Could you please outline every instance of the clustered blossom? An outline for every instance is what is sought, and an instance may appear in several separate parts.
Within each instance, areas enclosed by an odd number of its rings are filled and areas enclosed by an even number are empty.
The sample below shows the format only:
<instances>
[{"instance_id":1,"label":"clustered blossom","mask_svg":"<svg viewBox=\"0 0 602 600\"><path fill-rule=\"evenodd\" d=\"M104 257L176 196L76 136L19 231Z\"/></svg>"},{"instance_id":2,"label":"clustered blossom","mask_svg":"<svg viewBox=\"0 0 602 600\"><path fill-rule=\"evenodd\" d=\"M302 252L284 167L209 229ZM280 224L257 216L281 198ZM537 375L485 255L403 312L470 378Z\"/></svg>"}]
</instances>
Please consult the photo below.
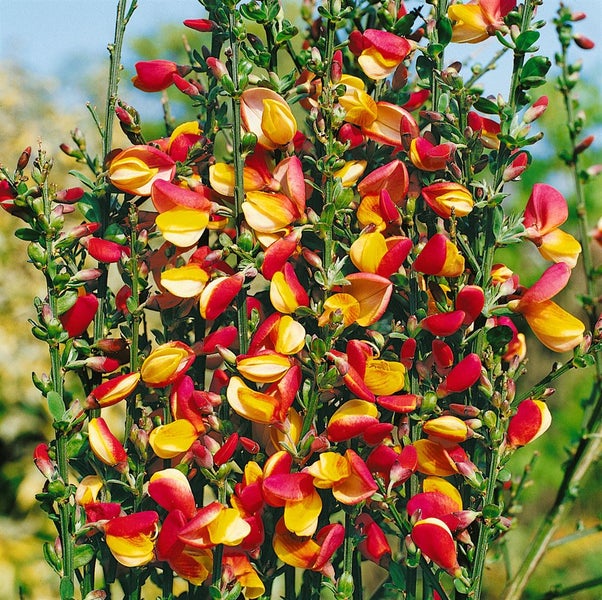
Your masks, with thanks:
<instances>
[{"instance_id":1,"label":"clustered blossom","mask_svg":"<svg viewBox=\"0 0 602 600\"><path fill-rule=\"evenodd\" d=\"M209 584L256 599L266 593L267 578L283 565L315 572L335 585L345 586L340 557L355 546L364 558L385 567L393 560L415 564L420 557L466 585L476 533L492 520L483 516L487 476L482 455L494 446L504 458L544 433L552 419L542 394L513 404L518 368L526 355L525 321L541 343L557 353L572 350L584 342L585 326L551 299L565 287L582 250L578 241L559 228L568 219L567 201L552 186L536 183L509 244L529 239L552 265L527 289L508 265L483 260L483 223L496 214L499 192L466 175L485 167L468 161L464 139L436 110L421 111L430 95L407 80L407 71L419 52L423 28L402 37L393 31L368 29L351 31L345 56L337 49L325 72L317 45L295 81L275 83L250 75L235 93L232 65L206 53L203 65L182 66L163 59L137 63L134 86L151 93L174 85L187 96L216 99L216 88L236 97L241 132L217 119L205 133L196 121L182 122L168 137L115 150L106 158L106 180L111 195L138 209L138 222L127 224L121 209L117 232L88 221L80 245L100 266L125 272L109 322L113 337L92 340L90 326L101 307L94 287L73 279L56 324L48 308L40 310L40 337L57 328L57 341L88 352L81 365L100 373L73 410L72 427L83 427L82 441L93 455L75 494L84 537L106 548L123 567L157 566L195 585ZM515 0L481 0L448 6L452 42L476 43L507 30L504 19L516 6ZM502 122L469 112L466 133L480 154L492 149L503 163L504 181L515 179L529 166L526 153L503 152ZM140 328L143 310L157 311L164 330L145 330L128 362L133 327ZM47 448L36 449L36 464L49 483L60 479ZM127 404L129 430L122 436L105 409ZM16 190L1 180L0 201L7 211L19 217ZM185 21L196 32L216 32L221 26L205 18ZM544 111L548 101L534 101L523 121L525 127ZM208 137L217 133L227 150L217 156ZM392 550L391 535L401 538L401 550ZM135 489L135 502L128 500L122 488ZM298 130L308 118L312 132ZM202 76L213 93L205 96Z\"/></svg>"}]
</instances>

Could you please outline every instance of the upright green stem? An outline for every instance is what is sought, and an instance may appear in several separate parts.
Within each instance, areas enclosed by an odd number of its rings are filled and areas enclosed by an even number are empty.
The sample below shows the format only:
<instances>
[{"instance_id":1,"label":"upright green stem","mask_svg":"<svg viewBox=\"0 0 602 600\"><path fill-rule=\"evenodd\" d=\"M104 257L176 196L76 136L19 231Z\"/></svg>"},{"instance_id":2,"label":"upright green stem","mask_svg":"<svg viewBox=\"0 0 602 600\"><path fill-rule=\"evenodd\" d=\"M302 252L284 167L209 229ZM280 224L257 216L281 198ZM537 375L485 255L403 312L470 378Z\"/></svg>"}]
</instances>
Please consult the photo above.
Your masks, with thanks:
<instances>
[{"instance_id":1,"label":"upright green stem","mask_svg":"<svg viewBox=\"0 0 602 600\"><path fill-rule=\"evenodd\" d=\"M240 234L240 222L243 216L242 205L244 198L244 163L242 153L242 131L241 102L240 95L243 91L239 89L239 75L238 71L240 50L239 42L235 34L237 14L234 6L229 13L229 25L230 43L232 55L232 71L231 75L235 91L232 97L233 127L233 156L235 179L234 199L235 203L235 216L237 233ZM237 321L240 350L242 354L247 353L249 341L249 330L247 314L246 290L242 289L238 296L237 307Z\"/></svg>"},{"instance_id":2,"label":"upright green stem","mask_svg":"<svg viewBox=\"0 0 602 600\"><path fill-rule=\"evenodd\" d=\"M72 510L69 497L58 500L59 524L59 530L62 549L62 567L61 596L63 600L72 596L74 576L74 548ZM47 273L48 298L52 316L58 318L58 297L53 283L54 271L54 231L48 231L45 240L45 247L51 271ZM60 347L58 341L52 340L49 346L52 388L54 392L64 399L64 377L62 368ZM60 430L56 430L56 460L60 477L67 486L69 482L69 461L67 448L68 438L67 432ZM49 224L51 217L51 204L48 181L45 176L42 188L45 221ZM63 596L63 592L66 588L70 591L67 596Z\"/></svg>"},{"instance_id":3,"label":"upright green stem","mask_svg":"<svg viewBox=\"0 0 602 600\"><path fill-rule=\"evenodd\" d=\"M571 94L571 88L568 84L571 79L572 75L569 69L568 51L569 43L562 43L562 74L560 78L560 91L562 95L568 123L567 127L569 136L572 159L568 165L571 169L573 178L576 198L576 211L578 219L579 235L582 249L581 258L586 284L586 292L589 299L588 304L584 307L588 317L590 330L593 330L598 317L596 300L597 292L593 273L594 269L591 251L589 242L590 230L588 222L583 183L581 177L580 154L577 150L578 142L578 131L574 111L574 99ZM598 386L602 386L602 352L595 352L596 381Z\"/></svg>"},{"instance_id":4,"label":"upright green stem","mask_svg":"<svg viewBox=\"0 0 602 600\"><path fill-rule=\"evenodd\" d=\"M102 155L103 161L112 149L112 137L119 82L119 72L121 68L121 57L125 30L128 22L137 6L137 0L132 0L129 10L126 11L127 0L118 0L114 36L114 42L108 46L110 64L109 65L109 79L106 98L105 117L102 144ZM94 340L98 341L104 337L106 296L108 287L108 272L105 264L100 263L99 268L103 272L99 278L97 296L99 305L94 322ZM101 220L99 234L101 238L108 225L110 206L110 195L107 191L101 214Z\"/></svg>"},{"instance_id":5,"label":"upright green stem","mask_svg":"<svg viewBox=\"0 0 602 600\"><path fill-rule=\"evenodd\" d=\"M325 69L324 78L325 108L323 112L325 132L327 137L326 144L326 158L332 158L335 135L332 125L332 113L334 105L333 95L334 91L331 75L335 44L336 22L332 20L327 20L326 27L325 54L324 59ZM323 217L325 226L324 251L323 262L325 271L328 273L335 257L335 248L332 228L333 228L335 214L334 207L334 178L329 169L325 175L324 206ZM328 7L330 14L334 14L336 9L334 0L329 0Z\"/></svg>"},{"instance_id":6,"label":"upright green stem","mask_svg":"<svg viewBox=\"0 0 602 600\"><path fill-rule=\"evenodd\" d=\"M474 598L480 599L483 580L483 572L490 539L490 530L487 523L481 523L479 533L472 570L472 587L471 592ZM493 503L500 457L498 447L491 451L486 491L483 501L484 506Z\"/></svg>"},{"instance_id":7,"label":"upright green stem","mask_svg":"<svg viewBox=\"0 0 602 600\"><path fill-rule=\"evenodd\" d=\"M130 258L128 262L131 281L131 292L130 307L128 323L130 328L129 353L130 367L131 373L136 371L140 368L139 353L139 333L141 318L139 310L140 289L138 267L138 236L137 232L138 220L138 212L135 204L132 200L129 205ZM125 424L125 433L124 440L128 440L133 426L136 407L136 396L132 396L128 401Z\"/></svg>"}]
</instances>

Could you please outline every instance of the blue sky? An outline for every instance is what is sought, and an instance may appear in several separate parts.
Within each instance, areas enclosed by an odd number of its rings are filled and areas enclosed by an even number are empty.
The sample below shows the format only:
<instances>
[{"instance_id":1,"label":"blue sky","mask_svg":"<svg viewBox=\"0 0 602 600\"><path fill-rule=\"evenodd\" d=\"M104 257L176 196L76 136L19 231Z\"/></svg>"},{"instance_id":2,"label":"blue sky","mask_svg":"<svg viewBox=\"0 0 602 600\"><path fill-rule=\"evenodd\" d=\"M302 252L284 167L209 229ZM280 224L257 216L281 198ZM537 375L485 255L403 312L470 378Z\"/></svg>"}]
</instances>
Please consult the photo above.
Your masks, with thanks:
<instances>
[{"instance_id":1,"label":"blue sky","mask_svg":"<svg viewBox=\"0 0 602 600\"><path fill-rule=\"evenodd\" d=\"M61 85L58 93L72 102L84 104L87 99L80 86L81 76L94 71L93 66L106 64L107 55L106 46L112 40L116 0L0 0L0 60L8 60L21 65L34 77L60 79ZM186 18L203 17L203 9L197 0L139 0L139 7L135 12L126 34L126 46L123 61L128 71L132 72L135 56L128 49L127 40L156 33L162 24L171 23L176 25ZM588 14L588 19L576 24L575 29L597 40L602 29L602 13L599 0L572 0L564 3ZM592 51L579 53L584 62L584 73L600 81L599 66L602 61L602 42ZM541 17L548 19L553 15L558 4L557 0L544 0L544 5L540 10ZM550 25L542 34L541 45L556 48L554 30ZM466 54L480 51L481 46L465 46Z\"/></svg>"}]
</instances>

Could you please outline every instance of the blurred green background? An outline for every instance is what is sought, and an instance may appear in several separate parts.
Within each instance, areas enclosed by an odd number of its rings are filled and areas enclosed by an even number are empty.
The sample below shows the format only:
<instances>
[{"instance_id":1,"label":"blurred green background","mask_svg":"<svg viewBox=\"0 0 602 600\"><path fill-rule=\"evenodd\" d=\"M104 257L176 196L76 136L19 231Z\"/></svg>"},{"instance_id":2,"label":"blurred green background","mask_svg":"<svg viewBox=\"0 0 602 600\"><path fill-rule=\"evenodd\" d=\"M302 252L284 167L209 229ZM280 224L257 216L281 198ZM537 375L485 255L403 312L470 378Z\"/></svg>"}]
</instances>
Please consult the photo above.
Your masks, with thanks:
<instances>
[{"instance_id":1,"label":"blurred green background","mask_svg":"<svg viewBox=\"0 0 602 600\"><path fill-rule=\"evenodd\" d=\"M59 143L70 141L69 131L80 126L92 147L98 140L85 101L103 108L104 50L112 35L113 2L96 3L97 14L70 0L53 3L55 15L51 16L49 3L0 1L2 9L0 67L0 161L11 171L22 149L41 143L55 159L54 179L58 185L75 185L67 173L75 165L58 150ZM23 598L50 600L56 598L56 576L42 559L42 542L54 540L52 529L33 499L44 483L30 459L35 445L52 437L47 415L30 375L48 370L44 345L30 336L27 319L33 316L32 297L44 293L38 273L26 264L25 244L12 236L18 222L2 212L0 220L0 431L0 599ZM503 544L492 555L487 574L485 599L497 598L503 587L507 560L516 569L545 510L552 504L570 444L577 439L583 416L582 401L590 394L593 370L569 373L559 384L550 402L554 419L550 431L534 444L518 452L513 462L513 476L518 477L535 452L539 454L531 474L532 484L524 491L517 527L504 537ZM196 0L182 0L177 3L143 0L127 41L121 97L139 109L150 137L159 132L161 116L159 95L143 95L127 82L138 58L166 58L183 61L180 20L202 16ZM534 182L546 182L559 188L571 203L574 198L570 175L556 156L567 140L561 101L554 93L554 67L547 88L540 91L550 96L550 108L533 128L545 131L545 141L535 147L534 163L514 188L507 204L522 211ZM541 598L548 590L602 575L602 532L553 547L535 574L525 598ZM599 463L589 474L578 499L557 537L599 525L602 511L601 469ZM586 134L602 131L602 81L596 71L602 57L598 48L586 56L585 78L579 86L580 104L587 117ZM500 257L521 276L521 283L528 285L535 281L547 266L534 247L526 243ZM521 388L545 375L553 361L560 359L529 336L529 374L519 382ZM577 297L585 288L579 264L570 285L557 302L580 315ZM586 188L590 224L592 229L602 214L599 178ZM589 23L581 30L595 39L602 26L597 0L573 3L580 10L591 11ZM602 163L602 147L597 140L584 156L584 166ZM173 94L174 116L194 118L194 114L182 101L182 94ZM570 596L578 600L594 600L602 597L602 586ZM549 55L556 51L552 30L545 37ZM577 234L574 209L564 229ZM602 264L602 247L592 244L596 265ZM116 131L115 146L129 144L122 134ZM557 4L546 0L547 18ZM156 13L166 16L161 24L156 22ZM53 30L48 18L62 27Z\"/></svg>"}]
</instances>

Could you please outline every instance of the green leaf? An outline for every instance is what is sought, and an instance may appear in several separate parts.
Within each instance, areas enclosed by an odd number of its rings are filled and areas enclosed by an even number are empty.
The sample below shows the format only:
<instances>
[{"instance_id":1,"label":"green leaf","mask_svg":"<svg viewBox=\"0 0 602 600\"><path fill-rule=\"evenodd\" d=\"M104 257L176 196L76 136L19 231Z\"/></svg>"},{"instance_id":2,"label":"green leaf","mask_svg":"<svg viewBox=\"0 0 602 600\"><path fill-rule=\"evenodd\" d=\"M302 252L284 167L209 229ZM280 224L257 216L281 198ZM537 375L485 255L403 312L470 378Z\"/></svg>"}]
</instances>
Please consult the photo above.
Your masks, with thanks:
<instances>
[{"instance_id":1,"label":"green leaf","mask_svg":"<svg viewBox=\"0 0 602 600\"><path fill-rule=\"evenodd\" d=\"M15 236L20 239L26 241L32 241L37 242L40 238L39 232L29 228L20 228L15 231Z\"/></svg>"},{"instance_id":2,"label":"green leaf","mask_svg":"<svg viewBox=\"0 0 602 600\"><path fill-rule=\"evenodd\" d=\"M124 232L121 226L115 223L111 223L107 228L103 237L103 238L117 243L123 245L127 243L127 237Z\"/></svg>"},{"instance_id":3,"label":"green leaf","mask_svg":"<svg viewBox=\"0 0 602 600\"><path fill-rule=\"evenodd\" d=\"M547 57L541 56L532 56L525 64L521 72L520 79L521 86L524 88L528 88L537 87L545 83L545 77L551 66L551 62Z\"/></svg>"},{"instance_id":4,"label":"green leaf","mask_svg":"<svg viewBox=\"0 0 602 600\"><path fill-rule=\"evenodd\" d=\"M81 182L89 188L93 190L95 186L94 182L87 177L82 173L80 171L74 170L70 170L69 174L75 177Z\"/></svg>"},{"instance_id":5,"label":"green leaf","mask_svg":"<svg viewBox=\"0 0 602 600\"><path fill-rule=\"evenodd\" d=\"M406 582L405 577L405 573L400 564L393 561L389 565L389 572L392 582L396 589L401 590L405 590L405 584Z\"/></svg>"},{"instance_id":6,"label":"green leaf","mask_svg":"<svg viewBox=\"0 0 602 600\"><path fill-rule=\"evenodd\" d=\"M498 518L501 513L500 507L494 504L489 504L484 506L482 512L484 519L491 519Z\"/></svg>"},{"instance_id":7,"label":"green leaf","mask_svg":"<svg viewBox=\"0 0 602 600\"><path fill-rule=\"evenodd\" d=\"M78 208L86 220L92 222L101 222L101 212L99 203L97 197L90 193L85 193L78 203Z\"/></svg>"},{"instance_id":8,"label":"green leaf","mask_svg":"<svg viewBox=\"0 0 602 600\"><path fill-rule=\"evenodd\" d=\"M43 551L44 557L47 563L58 573L60 573L62 569L62 563L60 558L55 551L53 545L47 542L43 546Z\"/></svg>"},{"instance_id":9,"label":"green leaf","mask_svg":"<svg viewBox=\"0 0 602 600\"><path fill-rule=\"evenodd\" d=\"M540 33L536 31L526 31L520 34L515 40L515 46L518 51L523 52L533 52L537 49L531 46L540 38Z\"/></svg>"},{"instance_id":10,"label":"green leaf","mask_svg":"<svg viewBox=\"0 0 602 600\"><path fill-rule=\"evenodd\" d=\"M401 36L406 36L410 34L417 17L417 13L412 12L404 16L398 20L395 24L393 28L393 32Z\"/></svg>"},{"instance_id":11,"label":"green leaf","mask_svg":"<svg viewBox=\"0 0 602 600\"><path fill-rule=\"evenodd\" d=\"M497 103L485 97L481 97L475 102L474 107L475 109L486 114L499 114L499 109Z\"/></svg>"},{"instance_id":12,"label":"green leaf","mask_svg":"<svg viewBox=\"0 0 602 600\"><path fill-rule=\"evenodd\" d=\"M513 336L512 330L508 326L502 325L493 328L487 331L486 336L488 342L496 354L499 354L511 340Z\"/></svg>"},{"instance_id":13,"label":"green leaf","mask_svg":"<svg viewBox=\"0 0 602 600\"><path fill-rule=\"evenodd\" d=\"M436 66L433 60L424 56L419 56L416 61L416 67L417 73L421 80L425 80L430 82L432 78L434 70Z\"/></svg>"},{"instance_id":14,"label":"green leaf","mask_svg":"<svg viewBox=\"0 0 602 600\"><path fill-rule=\"evenodd\" d=\"M62 418L65 412L65 405L63 399L61 395L55 391L50 391L47 395L47 401L49 410L54 420L58 421Z\"/></svg>"},{"instance_id":15,"label":"green leaf","mask_svg":"<svg viewBox=\"0 0 602 600\"><path fill-rule=\"evenodd\" d=\"M452 24L450 18L444 17L437 22L438 42L444 46L448 45L450 43L452 36Z\"/></svg>"},{"instance_id":16,"label":"green leaf","mask_svg":"<svg viewBox=\"0 0 602 600\"><path fill-rule=\"evenodd\" d=\"M76 545L74 549L74 566L76 569L82 567L90 562L94 558L95 552L94 547L89 544L82 544L80 545Z\"/></svg>"},{"instance_id":17,"label":"green leaf","mask_svg":"<svg viewBox=\"0 0 602 600\"><path fill-rule=\"evenodd\" d=\"M511 480L512 474L511 476L511 472L507 469L501 469L498 474L497 479L499 481L503 483ZM498 515L500 514L496 515L494 516L500 516Z\"/></svg>"},{"instance_id":18,"label":"green leaf","mask_svg":"<svg viewBox=\"0 0 602 600\"><path fill-rule=\"evenodd\" d=\"M75 290L66 290L57 300L57 311L59 315L62 315L72 307L73 307L76 301L79 293Z\"/></svg>"},{"instance_id":19,"label":"green leaf","mask_svg":"<svg viewBox=\"0 0 602 600\"><path fill-rule=\"evenodd\" d=\"M444 46L442 44L434 43L435 44L430 44L427 49L429 56L436 58L442 54L444 50Z\"/></svg>"},{"instance_id":20,"label":"green leaf","mask_svg":"<svg viewBox=\"0 0 602 600\"><path fill-rule=\"evenodd\" d=\"M60 584L60 596L61 600L71 600L74 596L74 586L72 580L67 577L62 577Z\"/></svg>"},{"instance_id":21,"label":"green leaf","mask_svg":"<svg viewBox=\"0 0 602 600\"><path fill-rule=\"evenodd\" d=\"M454 582L454 586L457 591L461 594L468 594L470 590L469 586L461 579L455 577Z\"/></svg>"}]
</instances>

